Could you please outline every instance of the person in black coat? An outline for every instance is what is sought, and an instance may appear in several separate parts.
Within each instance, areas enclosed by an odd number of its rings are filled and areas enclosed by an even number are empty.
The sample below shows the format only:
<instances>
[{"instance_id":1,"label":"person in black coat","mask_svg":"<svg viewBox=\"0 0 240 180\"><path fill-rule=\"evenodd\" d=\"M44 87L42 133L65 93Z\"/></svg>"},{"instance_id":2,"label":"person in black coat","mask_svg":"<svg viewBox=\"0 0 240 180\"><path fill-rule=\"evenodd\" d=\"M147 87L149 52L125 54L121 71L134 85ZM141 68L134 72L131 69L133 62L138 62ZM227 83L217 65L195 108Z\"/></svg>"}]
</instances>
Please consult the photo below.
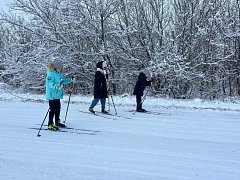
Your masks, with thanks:
<instances>
[{"instance_id":1,"label":"person in black coat","mask_svg":"<svg viewBox=\"0 0 240 180\"><path fill-rule=\"evenodd\" d=\"M147 76L150 76L150 71L147 69L143 70L145 71L140 72L139 77L138 75L138 79L134 88L133 96L134 95L136 95L137 108L136 109L137 112L145 112L146 110L142 108L142 98L144 90L147 87L145 86L150 86L152 81L154 80L147 81Z\"/></svg>"},{"instance_id":2,"label":"person in black coat","mask_svg":"<svg viewBox=\"0 0 240 180\"><path fill-rule=\"evenodd\" d=\"M106 61L101 61L96 64L97 70L95 74L94 89L94 99L93 99L91 104L89 108L89 111L93 113L95 113L94 109L93 109L97 104L99 101L100 99L101 104L101 108L102 108L101 112L104 113L109 113L105 110L106 98L108 97L107 92L107 85L106 74L106 70L105 70L107 67Z\"/></svg>"}]
</instances>

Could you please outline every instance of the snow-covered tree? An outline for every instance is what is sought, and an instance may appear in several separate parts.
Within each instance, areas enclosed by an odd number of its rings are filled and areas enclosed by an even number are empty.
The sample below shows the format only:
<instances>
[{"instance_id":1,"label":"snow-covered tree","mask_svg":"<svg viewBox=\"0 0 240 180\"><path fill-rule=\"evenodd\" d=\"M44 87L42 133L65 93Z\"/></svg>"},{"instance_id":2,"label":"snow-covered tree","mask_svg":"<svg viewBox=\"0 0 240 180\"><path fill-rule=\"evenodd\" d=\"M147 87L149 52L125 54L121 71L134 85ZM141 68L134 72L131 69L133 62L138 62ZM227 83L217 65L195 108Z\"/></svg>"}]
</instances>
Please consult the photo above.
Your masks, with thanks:
<instances>
[{"instance_id":1,"label":"snow-covered tree","mask_svg":"<svg viewBox=\"0 0 240 180\"><path fill-rule=\"evenodd\" d=\"M0 57L1 55L0 66L1 80L15 87L27 90L34 89L39 92L43 92L47 62L52 59L59 58L64 62L67 76L78 75L76 90L86 93L92 88L96 63L101 60L107 60L110 70L110 93L131 93L137 77L140 71L145 68L149 68L153 73L155 80L152 87L152 92L157 95L179 98L221 98L239 95L240 91L239 69L240 61L240 4L238 0L196 0L190 1L184 0L62 0L16 0L10 5L13 11L1 14L0 18L1 26Z\"/></svg>"}]
</instances>

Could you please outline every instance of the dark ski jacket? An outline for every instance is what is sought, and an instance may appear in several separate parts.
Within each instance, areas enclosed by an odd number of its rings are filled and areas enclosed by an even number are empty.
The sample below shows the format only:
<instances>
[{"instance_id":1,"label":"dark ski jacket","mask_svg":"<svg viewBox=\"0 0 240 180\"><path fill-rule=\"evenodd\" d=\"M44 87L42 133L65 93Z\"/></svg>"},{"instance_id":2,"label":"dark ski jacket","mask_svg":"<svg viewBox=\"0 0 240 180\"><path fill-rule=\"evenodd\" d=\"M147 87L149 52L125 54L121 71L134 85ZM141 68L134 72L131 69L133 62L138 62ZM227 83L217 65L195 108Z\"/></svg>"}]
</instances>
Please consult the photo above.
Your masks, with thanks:
<instances>
[{"instance_id":1,"label":"dark ski jacket","mask_svg":"<svg viewBox=\"0 0 240 180\"><path fill-rule=\"evenodd\" d=\"M95 74L94 90L94 98L105 98L109 97L107 95L107 85L105 76L102 72L98 71Z\"/></svg>"},{"instance_id":2,"label":"dark ski jacket","mask_svg":"<svg viewBox=\"0 0 240 180\"><path fill-rule=\"evenodd\" d=\"M147 81L147 79L146 75L142 72L141 72L138 77L138 79L135 86L134 90L133 95L143 96L143 92L146 86L150 86L152 81Z\"/></svg>"}]
</instances>

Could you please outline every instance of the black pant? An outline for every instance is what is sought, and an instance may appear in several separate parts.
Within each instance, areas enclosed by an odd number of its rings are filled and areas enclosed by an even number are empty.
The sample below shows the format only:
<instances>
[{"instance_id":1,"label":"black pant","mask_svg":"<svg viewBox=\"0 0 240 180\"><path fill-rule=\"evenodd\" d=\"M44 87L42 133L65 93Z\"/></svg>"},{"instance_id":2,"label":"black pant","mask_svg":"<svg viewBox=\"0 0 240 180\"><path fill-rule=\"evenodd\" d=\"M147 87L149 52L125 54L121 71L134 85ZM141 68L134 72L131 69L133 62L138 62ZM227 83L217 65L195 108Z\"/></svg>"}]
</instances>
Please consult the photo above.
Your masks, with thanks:
<instances>
[{"instance_id":1,"label":"black pant","mask_svg":"<svg viewBox=\"0 0 240 180\"><path fill-rule=\"evenodd\" d=\"M55 123L56 125L60 118L60 110L61 108L60 99L56 99L54 100L49 100L49 105L50 109L49 116L49 120L48 125L53 124L53 119L55 115Z\"/></svg>"},{"instance_id":2,"label":"black pant","mask_svg":"<svg viewBox=\"0 0 240 180\"><path fill-rule=\"evenodd\" d=\"M137 108L135 109L139 110L142 109L142 96L140 95L136 95Z\"/></svg>"}]
</instances>

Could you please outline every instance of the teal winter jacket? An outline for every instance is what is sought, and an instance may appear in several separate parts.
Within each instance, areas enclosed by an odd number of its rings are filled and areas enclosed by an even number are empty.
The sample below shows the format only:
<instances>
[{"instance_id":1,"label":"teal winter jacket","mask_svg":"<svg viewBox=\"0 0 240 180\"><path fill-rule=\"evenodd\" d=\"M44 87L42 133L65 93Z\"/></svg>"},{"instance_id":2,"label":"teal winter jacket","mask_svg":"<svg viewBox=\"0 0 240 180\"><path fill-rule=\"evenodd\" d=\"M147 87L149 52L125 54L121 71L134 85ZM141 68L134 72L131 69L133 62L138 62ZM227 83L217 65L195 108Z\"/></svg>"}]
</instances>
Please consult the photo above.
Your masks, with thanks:
<instances>
[{"instance_id":1,"label":"teal winter jacket","mask_svg":"<svg viewBox=\"0 0 240 180\"><path fill-rule=\"evenodd\" d=\"M64 78L63 73L58 73L57 71L53 70L54 71L49 70L47 71L46 84L46 99L49 100L58 99L62 99L63 97L63 88L61 88L57 90L57 86L60 82L62 79L63 83L64 84L69 84L71 82L71 78Z\"/></svg>"}]
</instances>

